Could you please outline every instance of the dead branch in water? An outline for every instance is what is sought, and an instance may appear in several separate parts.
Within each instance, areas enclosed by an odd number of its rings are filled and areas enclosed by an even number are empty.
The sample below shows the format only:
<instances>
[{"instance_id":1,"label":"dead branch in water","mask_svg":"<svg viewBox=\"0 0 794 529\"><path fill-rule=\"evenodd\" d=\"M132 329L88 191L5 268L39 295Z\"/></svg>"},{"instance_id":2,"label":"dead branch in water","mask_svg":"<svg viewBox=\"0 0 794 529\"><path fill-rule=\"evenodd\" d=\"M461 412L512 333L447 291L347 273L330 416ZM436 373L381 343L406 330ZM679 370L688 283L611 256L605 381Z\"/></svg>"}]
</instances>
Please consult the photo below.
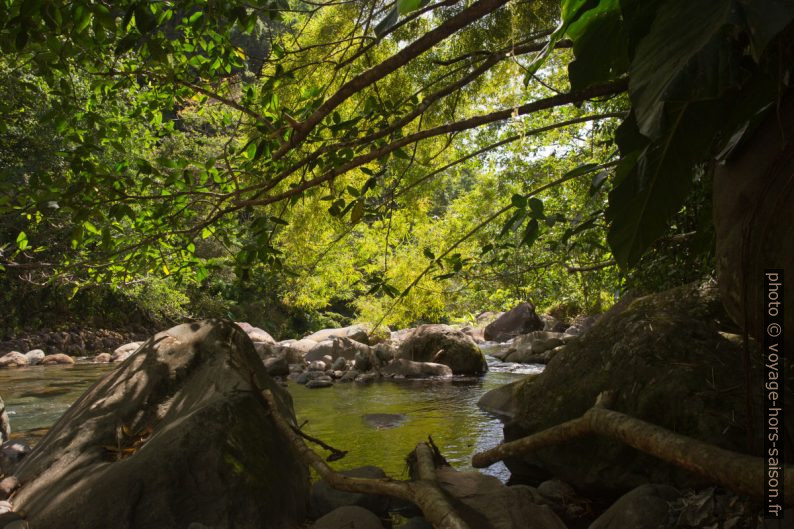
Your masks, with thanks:
<instances>
[{"instance_id":1,"label":"dead branch in water","mask_svg":"<svg viewBox=\"0 0 794 529\"><path fill-rule=\"evenodd\" d=\"M403 499L412 502L421 509L426 519L438 529L471 529L453 508L437 483L432 449L425 443L419 443L415 450L417 461L417 479L412 481L400 481L389 478L362 478L346 476L335 471L316 453L306 445L302 437L280 412L275 398L270 390L259 390L267 403L272 417L279 431L292 445L303 462L315 469L327 483L338 490L361 493L386 495Z\"/></svg>"},{"instance_id":2,"label":"dead branch in water","mask_svg":"<svg viewBox=\"0 0 794 529\"><path fill-rule=\"evenodd\" d=\"M723 486L756 499L765 499L764 483L766 479L765 460L760 458L723 449L683 435L677 434L661 427L607 408L609 395L603 392L592 407L580 417L517 440L502 444L494 448L474 455L472 461L474 467L483 468L502 460L589 434L596 434L620 441L636 449L693 472ZM794 465L782 465L784 504L794 505Z\"/></svg>"}]
</instances>

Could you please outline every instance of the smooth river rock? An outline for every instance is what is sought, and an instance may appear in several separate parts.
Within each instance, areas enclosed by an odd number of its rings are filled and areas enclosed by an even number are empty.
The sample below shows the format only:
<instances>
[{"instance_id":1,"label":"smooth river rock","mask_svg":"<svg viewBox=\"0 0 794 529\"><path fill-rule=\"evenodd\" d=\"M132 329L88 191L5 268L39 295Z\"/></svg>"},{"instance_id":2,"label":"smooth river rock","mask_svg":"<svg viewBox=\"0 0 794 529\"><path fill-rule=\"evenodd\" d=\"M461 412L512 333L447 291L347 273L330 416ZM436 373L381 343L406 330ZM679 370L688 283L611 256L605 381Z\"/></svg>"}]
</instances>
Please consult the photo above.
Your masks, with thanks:
<instances>
[{"instance_id":1,"label":"smooth river rock","mask_svg":"<svg viewBox=\"0 0 794 529\"><path fill-rule=\"evenodd\" d=\"M211 527L248 529L296 527L305 519L309 493L308 471L276 429L271 415L258 394L260 387L271 391L279 402L280 412L294 421L290 395L269 377L248 336L232 322L208 321L177 326L150 338L134 356L106 375L77 400L15 471L23 487L14 495L14 509L25 512L31 527L53 529L94 529L111 525L115 529L187 527L193 522Z\"/></svg>"},{"instance_id":2,"label":"smooth river rock","mask_svg":"<svg viewBox=\"0 0 794 529\"><path fill-rule=\"evenodd\" d=\"M29 365L29 359L23 354L16 351L12 351L0 357L0 368L24 367Z\"/></svg>"}]
</instances>

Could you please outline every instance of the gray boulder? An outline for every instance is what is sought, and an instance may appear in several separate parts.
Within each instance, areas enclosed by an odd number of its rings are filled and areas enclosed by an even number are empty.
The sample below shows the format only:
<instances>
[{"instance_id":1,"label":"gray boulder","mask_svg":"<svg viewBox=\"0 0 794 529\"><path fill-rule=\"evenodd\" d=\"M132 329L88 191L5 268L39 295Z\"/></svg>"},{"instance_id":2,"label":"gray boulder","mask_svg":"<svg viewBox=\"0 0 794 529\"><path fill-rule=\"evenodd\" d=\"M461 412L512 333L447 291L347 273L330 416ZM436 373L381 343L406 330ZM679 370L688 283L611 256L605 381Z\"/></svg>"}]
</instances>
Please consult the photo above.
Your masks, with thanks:
<instances>
[{"instance_id":1,"label":"gray boulder","mask_svg":"<svg viewBox=\"0 0 794 529\"><path fill-rule=\"evenodd\" d=\"M306 388L312 389L316 389L325 388L333 386L332 378L326 375L322 375L322 376L309 380L305 385Z\"/></svg>"},{"instance_id":2,"label":"gray boulder","mask_svg":"<svg viewBox=\"0 0 794 529\"><path fill-rule=\"evenodd\" d=\"M528 527L535 529L566 529L565 525L549 506L537 504L540 500L535 490L530 487L520 486L507 487L499 479L473 471L458 471L449 466L436 469L439 484L451 500L452 505L471 528L484 529L524 529ZM527 523L531 520L531 526Z\"/></svg>"},{"instance_id":3,"label":"gray boulder","mask_svg":"<svg viewBox=\"0 0 794 529\"><path fill-rule=\"evenodd\" d=\"M319 480L312 486L311 495L311 512L313 516L320 517L340 507L353 505L365 508L379 516L385 516L389 508L390 499L385 496L371 494L347 492L335 489L323 480ZM367 478L385 478L387 474L381 469L374 466L365 466L353 469L341 471L341 474L352 477Z\"/></svg>"},{"instance_id":4,"label":"gray boulder","mask_svg":"<svg viewBox=\"0 0 794 529\"><path fill-rule=\"evenodd\" d=\"M449 378L454 375L450 367L442 364L427 362L416 362L404 359L397 359L381 369L381 374L385 376L397 376L407 378L423 378L436 377Z\"/></svg>"},{"instance_id":5,"label":"gray boulder","mask_svg":"<svg viewBox=\"0 0 794 529\"><path fill-rule=\"evenodd\" d=\"M656 529L667 526L671 510L669 503L680 497L680 493L672 487L664 485L658 485L646 484L638 487L623 496L589 526L589 529Z\"/></svg>"},{"instance_id":6,"label":"gray boulder","mask_svg":"<svg viewBox=\"0 0 794 529\"><path fill-rule=\"evenodd\" d=\"M511 410L514 418L505 424L505 439L511 441L578 417L592 407L601 391L616 391L612 409L673 431L732 451L743 452L746 446L744 394L740 391L726 391L730 388L743 387L744 373L735 367L743 364L742 345L721 335L728 320L714 286L692 284L618 304L604 314L580 339L568 343L547 366L543 373L524 382L516 393L515 402L503 405ZM697 487L705 484L701 477L620 443L597 436L587 436L505 461L516 481L535 484L554 476L567 482L586 495L590 492L617 495L645 483L667 483L679 487ZM793 428L786 426L785 436L790 439Z\"/></svg>"},{"instance_id":7,"label":"gray boulder","mask_svg":"<svg viewBox=\"0 0 794 529\"><path fill-rule=\"evenodd\" d=\"M0 368L24 367L29 365L29 361L27 357L23 354L16 351L12 351L0 357Z\"/></svg>"},{"instance_id":8,"label":"gray boulder","mask_svg":"<svg viewBox=\"0 0 794 529\"><path fill-rule=\"evenodd\" d=\"M307 336L303 339L308 339L317 342L321 342L335 337L340 338L349 338L363 344L368 345L369 341L368 328L364 325L351 325L353 326L339 328L325 329L318 331Z\"/></svg>"},{"instance_id":9,"label":"gray boulder","mask_svg":"<svg viewBox=\"0 0 794 529\"><path fill-rule=\"evenodd\" d=\"M347 369L348 364L347 360L343 357L338 357L337 359L332 362L331 368L335 371L343 371Z\"/></svg>"},{"instance_id":10,"label":"gray boulder","mask_svg":"<svg viewBox=\"0 0 794 529\"><path fill-rule=\"evenodd\" d=\"M30 366L36 365L44 359L45 355L44 351L40 349L33 349L24 354L27 358Z\"/></svg>"},{"instance_id":11,"label":"gray boulder","mask_svg":"<svg viewBox=\"0 0 794 529\"><path fill-rule=\"evenodd\" d=\"M379 518L374 514L366 509L356 506L344 506L336 509L317 520L311 527L311 529L383 529L383 526Z\"/></svg>"},{"instance_id":12,"label":"gray boulder","mask_svg":"<svg viewBox=\"0 0 794 529\"><path fill-rule=\"evenodd\" d=\"M305 355L305 361L319 360L327 355L334 359L342 357L348 360L353 360L358 353L365 354L370 354L371 350L370 346L345 337L334 337L327 340L320 342Z\"/></svg>"},{"instance_id":13,"label":"gray boulder","mask_svg":"<svg viewBox=\"0 0 794 529\"><path fill-rule=\"evenodd\" d=\"M522 334L526 334L533 331L544 329L544 324L540 317L536 314L534 305L530 303L525 302L504 313L491 323L485 327L484 338L489 341L504 342Z\"/></svg>"},{"instance_id":14,"label":"gray boulder","mask_svg":"<svg viewBox=\"0 0 794 529\"><path fill-rule=\"evenodd\" d=\"M265 367L269 375L274 376L279 376L284 377L289 375L290 369L285 355L280 355L265 359L264 362Z\"/></svg>"},{"instance_id":15,"label":"gray boulder","mask_svg":"<svg viewBox=\"0 0 794 529\"><path fill-rule=\"evenodd\" d=\"M28 456L31 452L31 448L26 442L9 440L0 445L0 474L4 474L9 475L13 473L22 460Z\"/></svg>"},{"instance_id":16,"label":"gray boulder","mask_svg":"<svg viewBox=\"0 0 794 529\"><path fill-rule=\"evenodd\" d=\"M231 322L209 321L180 325L150 338L136 355L92 386L62 417L16 470L23 487L15 494L15 508L26 513L31 526L52 529L90 529L107 526L110 519L115 529L154 527L187 527L192 522L220 528L296 527L305 517L309 491L308 472L279 434L268 411L257 394L259 387L273 392L284 415L294 421L291 398L267 373L248 336Z\"/></svg>"},{"instance_id":17,"label":"gray boulder","mask_svg":"<svg viewBox=\"0 0 794 529\"><path fill-rule=\"evenodd\" d=\"M428 362L439 363L449 366L454 374L478 375L486 372L488 368L484 357L479 348L469 336L447 325L435 324L418 326L401 344L399 350L400 358L418 362Z\"/></svg>"},{"instance_id":18,"label":"gray boulder","mask_svg":"<svg viewBox=\"0 0 794 529\"><path fill-rule=\"evenodd\" d=\"M258 342L272 344L276 343L272 336L266 331L260 328L252 326L252 325L246 322L237 322L236 324L245 332L254 343Z\"/></svg>"},{"instance_id":19,"label":"gray boulder","mask_svg":"<svg viewBox=\"0 0 794 529\"><path fill-rule=\"evenodd\" d=\"M114 351L111 355L111 362L123 362L137 350L139 349L143 342L132 342L120 346L114 350Z\"/></svg>"}]
</instances>

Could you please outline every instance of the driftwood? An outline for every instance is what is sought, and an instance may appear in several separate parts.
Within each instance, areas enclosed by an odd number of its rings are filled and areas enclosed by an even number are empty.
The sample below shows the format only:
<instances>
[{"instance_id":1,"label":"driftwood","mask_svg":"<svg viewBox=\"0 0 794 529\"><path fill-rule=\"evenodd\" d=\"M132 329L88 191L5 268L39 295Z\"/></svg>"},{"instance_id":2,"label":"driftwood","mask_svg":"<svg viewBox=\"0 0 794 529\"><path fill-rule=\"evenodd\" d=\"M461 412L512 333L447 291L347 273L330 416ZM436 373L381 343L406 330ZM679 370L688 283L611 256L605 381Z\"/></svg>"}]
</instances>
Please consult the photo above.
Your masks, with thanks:
<instances>
[{"instance_id":1,"label":"driftwood","mask_svg":"<svg viewBox=\"0 0 794 529\"><path fill-rule=\"evenodd\" d=\"M415 453L417 460L417 479L410 481L401 481L388 478L362 478L346 476L335 471L316 453L306 445L301 435L296 433L296 429L280 412L273 394L268 390L262 390L261 393L267 404L278 430L292 444L302 461L316 470L318 474L336 489L351 492L386 495L410 501L419 507L428 521L437 529L471 529L453 508L437 483L433 451L427 443L420 443L416 446Z\"/></svg>"},{"instance_id":2,"label":"driftwood","mask_svg":"<svg viewBox=\"0 0 794 529\"><path fill-rule=\"evenodd\" d=\"M700 475L718 484L758 500L765 500L764 486L766 475L764 459L734 452L711 445L607 408L610 399L608 394L602 393L592 407L580 417L514 441L502 444L494 448L474 455L472 461L474 468L483 468L501 460L549 446L559 444L574 438L590 434L597 434L620 441L632 447ZM782 465L783 474L784 504L794 505L794 465Z\"/></svg>"}]
</instances>

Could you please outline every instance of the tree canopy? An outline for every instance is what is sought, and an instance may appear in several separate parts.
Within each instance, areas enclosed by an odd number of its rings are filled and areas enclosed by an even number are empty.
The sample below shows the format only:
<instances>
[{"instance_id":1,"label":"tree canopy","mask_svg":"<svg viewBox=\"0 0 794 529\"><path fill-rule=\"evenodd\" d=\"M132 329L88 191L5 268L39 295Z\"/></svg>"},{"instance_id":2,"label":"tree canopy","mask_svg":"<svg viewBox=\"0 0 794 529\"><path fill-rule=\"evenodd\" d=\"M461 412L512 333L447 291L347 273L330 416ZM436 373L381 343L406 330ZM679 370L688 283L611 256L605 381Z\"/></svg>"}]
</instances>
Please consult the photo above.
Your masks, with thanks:
<instances>
[{"instance_id":1,"label":"tree canopy","mask_svg":"<svg viewBox=\"0 0 794 529\"><path fill-rule=\"evenodd\" d=\"M277 290L286 302L311 309L349 301L363 319L403 323L508 304L524 297L563 301L569 296L590 307L608 302L627 277L697 273L710 269L710 171L747 137L790 87L793 6L787 0L566 0L562 2L518 0L410 0L98 1L4 0L0 9L2 139L0 143L0 264L4 273L34 283L134 285L143 278L167 278L210 291L221 283L254 282ZM646 255L649 248L661 249L661 257Z\"/></svg>"}]
</instances>

